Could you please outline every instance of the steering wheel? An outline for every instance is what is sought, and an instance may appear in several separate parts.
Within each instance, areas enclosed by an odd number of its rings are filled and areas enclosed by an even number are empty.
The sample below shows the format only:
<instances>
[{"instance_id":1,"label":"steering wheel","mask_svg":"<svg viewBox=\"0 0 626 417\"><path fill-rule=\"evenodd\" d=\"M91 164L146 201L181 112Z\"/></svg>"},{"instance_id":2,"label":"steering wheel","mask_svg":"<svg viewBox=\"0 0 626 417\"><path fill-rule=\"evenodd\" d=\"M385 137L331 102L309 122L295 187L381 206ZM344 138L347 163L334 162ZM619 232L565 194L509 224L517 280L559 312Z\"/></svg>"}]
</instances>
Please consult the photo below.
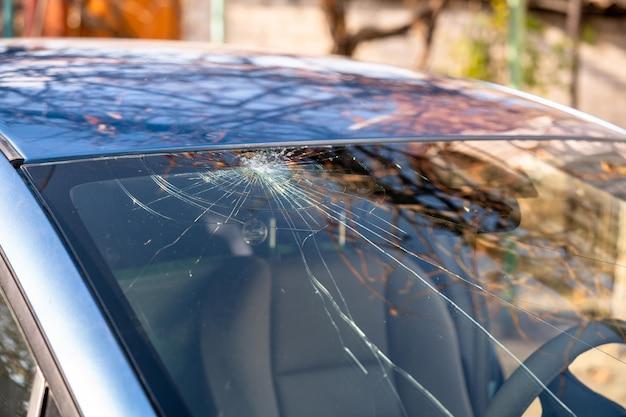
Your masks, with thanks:
<instances>
[{"instance_id":1,"label":"steering wheel","mask_svg":"<svg viewBox=\"0 0 626 417\"><path fill-rule=\"evenodd\" d=\"M560 334L547 342L543 345L524 361L525 369L521 366L517 368L498 390L490 402L484 417L519 417L537 397L542 398L543 416L573 416L570 412L566 410L544 392L544 388L533 378L529 376L528 369L559 398L560 396L557 377L562 374L569 376L569 380L578 385L568 397L578 398L581 394L595 396L601 398L602 412L598 408L598 404L590 405L588 401L583 405L595 411L588 413L571 408L574 413L580 417L586 417L591 415L604 417L625 416L626 412L621 406L595 393L584 386L567 371L568 367L578 356L587 351L602 345L612 343L626 343L626 322L618 320L603 320L576 326ZM550 412L546 414L546 408L551 398L553 404L549 406ZM555 389L549 387L555 381ZM576 402L585 403L584 399Z\"/></svg>"}]
</instances>

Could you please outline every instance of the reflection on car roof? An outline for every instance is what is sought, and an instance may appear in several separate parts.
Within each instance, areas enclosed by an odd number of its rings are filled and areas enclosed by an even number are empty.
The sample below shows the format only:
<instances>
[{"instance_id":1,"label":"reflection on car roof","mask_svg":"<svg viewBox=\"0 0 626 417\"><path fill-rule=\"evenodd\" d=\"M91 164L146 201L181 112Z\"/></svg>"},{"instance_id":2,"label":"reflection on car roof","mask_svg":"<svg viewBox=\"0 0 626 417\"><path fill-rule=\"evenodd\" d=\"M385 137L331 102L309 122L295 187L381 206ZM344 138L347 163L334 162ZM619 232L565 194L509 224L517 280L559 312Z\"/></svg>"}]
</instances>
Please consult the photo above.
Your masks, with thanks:
<instances>
[{"instance_id":1,"label":"reflection on car roof","mask_svg":"<svg viewBox=\"0 0 626 417\"><path fill-rule=\"evenodd\" d=\"M59 159L89 155L110 155L127 153L283 143L310 143L350 141L380 141L394 139L450 139L483 137L626 138L623 130L580 113L547 103L542 100L489 84L425 76L405 70L335 58L319 58L208 49L184 43L126 44L99 42L93 47L94 42L30 43L0 44L0 132L27 161Z\"/></svg>"}]
</instances>

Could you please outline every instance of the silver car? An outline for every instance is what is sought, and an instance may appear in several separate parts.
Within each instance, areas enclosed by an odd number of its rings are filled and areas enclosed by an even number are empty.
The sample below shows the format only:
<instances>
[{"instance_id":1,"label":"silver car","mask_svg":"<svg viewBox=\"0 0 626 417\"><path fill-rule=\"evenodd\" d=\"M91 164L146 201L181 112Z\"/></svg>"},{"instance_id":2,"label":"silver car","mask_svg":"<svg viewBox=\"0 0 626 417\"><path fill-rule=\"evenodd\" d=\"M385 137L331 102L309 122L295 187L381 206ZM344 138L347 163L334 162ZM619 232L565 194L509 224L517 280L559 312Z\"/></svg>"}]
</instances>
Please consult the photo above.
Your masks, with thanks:
<instances>
[{"instance_id":1,"label":"silver car","mask_svg":"<svg viewBox=\"0 0 626 417\"><path fill-rule=\"evenodd\" d=\"M0 416L127 417L411 417L434 416L479 417L612 417L626 414L626 132L621 128L535 97L490 84L425 76L389 67L333 58L302 57L212 49L184 43L123 43L63 41L0 43L0 364Z\"/></svg>"}]
</instances>

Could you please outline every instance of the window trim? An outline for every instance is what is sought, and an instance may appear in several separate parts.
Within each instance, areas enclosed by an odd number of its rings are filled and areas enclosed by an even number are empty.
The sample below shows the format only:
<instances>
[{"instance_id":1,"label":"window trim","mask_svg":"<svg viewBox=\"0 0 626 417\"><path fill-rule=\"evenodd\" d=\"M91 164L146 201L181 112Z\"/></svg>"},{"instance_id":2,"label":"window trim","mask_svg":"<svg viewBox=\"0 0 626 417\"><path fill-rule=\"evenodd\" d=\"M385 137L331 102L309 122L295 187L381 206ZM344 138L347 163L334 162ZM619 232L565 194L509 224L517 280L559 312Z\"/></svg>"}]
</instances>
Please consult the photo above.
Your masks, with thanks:
<instances>
[{"instance_id":1,"label":"window trim","mask_svg":"<svg viewBox=\"0 0 626 417\"><path fill-rule=\"evenodd\" d=\"M51 391L56 399L59 410L64 417L82 417L46 339L41 330L38 322L34 316L30 307L24 296L21 288L2 248L0 248L0 288L5 294L9 307L12 311L32 353L37 366L37 372L33 384L27 417L40 416L43 409L47 388ZM36 411L33 415L33 401L35 394L35 389L40 389Z\"/></svg>"},{"instance_id":2,"label":"window trim","mask_svg":"<svg viewBox=\"0 0 626 417\"><path fill-rule=\"evenodd\" d=\"M20 172L0 156L0 175L3 185L0 189L0 245L12 271L10 275L5 274L5 282L14 281L13 291L6 291L9 298L18 297L23 305L16 313L23 318L21 325L29 336L35 352L43 352L42 357L37 358L54 394L55 387L63 387L71 393L70 400L64 401L62 395L57 394L56 398L60 411L65 414L73 408L79 409L73 415L113 417L140 416L157 417L157 411L147 394L142 382L121 346L61 237ZM46 365L41 361L47 357L50 364ZM38 332L42 337L31 337Z\"/></svg>"},{"instance_id":3,"label":"window trim","mask_svg":"<svg viewBox=\"0 0 626 417\"><path fill-rule=\"evenodd\" d=\"M40 417L42 413L46 395L47 385L44 377L39 366L37 366L33 383L31 390L29 402L29 408L26 417Z\"/></svg>"}]
</instances>

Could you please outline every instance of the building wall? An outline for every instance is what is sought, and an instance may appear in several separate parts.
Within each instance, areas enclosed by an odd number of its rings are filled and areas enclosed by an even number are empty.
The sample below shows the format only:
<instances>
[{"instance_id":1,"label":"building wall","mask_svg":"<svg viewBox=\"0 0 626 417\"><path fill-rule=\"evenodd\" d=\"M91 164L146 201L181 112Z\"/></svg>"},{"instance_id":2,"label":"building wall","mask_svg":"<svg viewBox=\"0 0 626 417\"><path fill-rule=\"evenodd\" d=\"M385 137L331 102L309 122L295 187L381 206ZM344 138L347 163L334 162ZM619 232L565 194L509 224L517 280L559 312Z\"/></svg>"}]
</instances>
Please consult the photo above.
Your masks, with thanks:
<instances>
[{"instance_id":1,"label":"building wall","mask_svg":"<svg viewBox=\"0 0 626 417\"><path fill-rule=\"evenodd\" d=\"M317 55L325 54L331 49L331 42L323 15L316 1L292 2L276 0L227 0L226 19L226 43L253 48L261 48L284 52ZM626 36L623 36L626 19L591 19L595 40L593 44L583 44L581 49L580 98L580 109L626 127L626 70ZM455 75L458 65L455 47L475 23L476 12L456 7L444 13L436 34L430 69L435 73ZM413 69L421 54L421 41L417 34L387 39L361 45L356 51L355 59L378 62ZM385 27L403 23L410 17L408 11L399 6L354 2L349 14L348 26L359 27L368 23ZM188 39L209 41L210 2L206 0L184 0L184 36ZM565 104L569 103L564 80L562 84L548 87L534 92ZM556 20L550 30L554 35L563 37L562 18Z\"/></svg>"}]
</instances>

